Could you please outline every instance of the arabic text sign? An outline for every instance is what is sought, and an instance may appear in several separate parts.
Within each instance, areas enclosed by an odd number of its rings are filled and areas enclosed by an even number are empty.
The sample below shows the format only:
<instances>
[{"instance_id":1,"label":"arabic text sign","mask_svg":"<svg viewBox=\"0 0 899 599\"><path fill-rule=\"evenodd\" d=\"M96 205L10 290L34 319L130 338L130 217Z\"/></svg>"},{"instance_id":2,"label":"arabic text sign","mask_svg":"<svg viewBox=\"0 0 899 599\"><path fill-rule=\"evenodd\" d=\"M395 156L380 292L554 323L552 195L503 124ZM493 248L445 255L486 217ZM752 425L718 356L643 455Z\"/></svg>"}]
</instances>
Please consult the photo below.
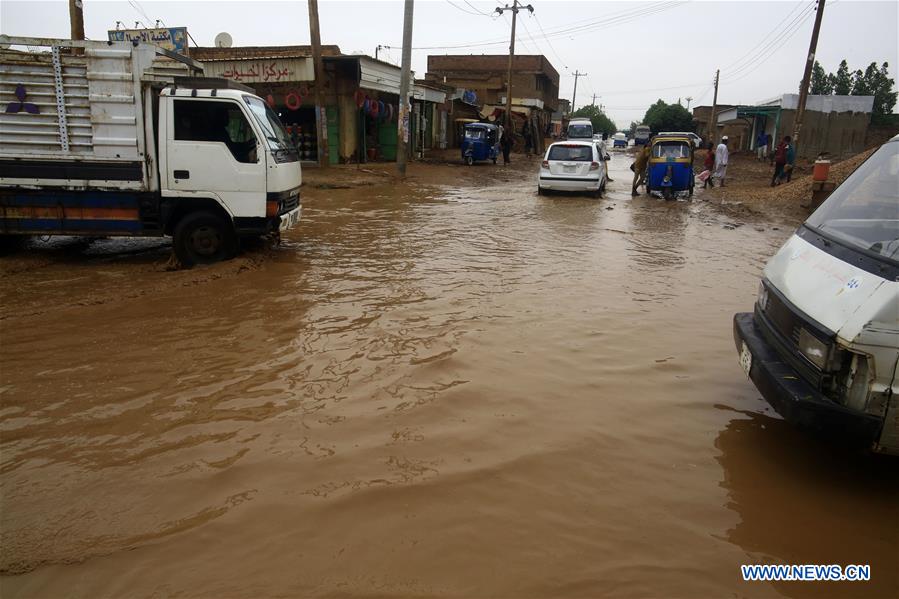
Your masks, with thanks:
<instances>
[{"instance_id":1,"label":"arabic text sign","mask_svg":"<svg viewBox=\"0 0 899 599\"><path fill-rule=\"evenodd\" d=\"M138 29L111 30L107 32L109 41L132 41L136 40L140 42L151 43L166 49L183 54L187 53L188 46L187 42L188 40L186 27L174 28Z\"/></svg>"},{"instance_id":2,"label":"arabic text sign","mask_svg":"<svg viewBox=\"0 0 899 599\"><path fill-rule=\"evenodd\" d=\"M310 81L314 80L311 59L305 58L298 58L286 59L274 59L209 61L204 63L204 71L206 76L223 78L242 83L271 83L305 81Z\"/></svg>"}]
</instances>

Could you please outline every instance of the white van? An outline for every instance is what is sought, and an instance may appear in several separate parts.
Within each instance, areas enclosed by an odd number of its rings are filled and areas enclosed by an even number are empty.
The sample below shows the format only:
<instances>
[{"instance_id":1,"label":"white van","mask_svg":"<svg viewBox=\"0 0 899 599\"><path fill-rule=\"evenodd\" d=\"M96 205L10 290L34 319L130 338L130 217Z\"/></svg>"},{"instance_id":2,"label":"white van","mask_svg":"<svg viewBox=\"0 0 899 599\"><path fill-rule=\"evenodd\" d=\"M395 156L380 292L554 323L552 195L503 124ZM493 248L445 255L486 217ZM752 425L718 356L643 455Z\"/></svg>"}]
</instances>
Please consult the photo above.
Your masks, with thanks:
<instances>
[{"instance_id":1,"label":"white van","mask_svg":"<svg viewBox=\"0 0 899 599\"><path fill-rule=\"evenodd\" d=\"M575 118L570 121L567 128L567 139L574 140L578 140L583 139L588 140L592 140L594 135L592 123L589 118Z\"/></svg>"},{"instance_id":2,"label":"white van","mask_svg":"<svg viewBox=\"0 0 899 599\"><path fill-rule=\"evenodd\" d=\"M765 266L754 313L737 313L734 318L734 337L742 366L763 396L782 417L798 425L849 441L864 443L877 452L899 455L899 228L899 136L894 137L862 164L804 223Z\"/></svg>"}]
</instances>

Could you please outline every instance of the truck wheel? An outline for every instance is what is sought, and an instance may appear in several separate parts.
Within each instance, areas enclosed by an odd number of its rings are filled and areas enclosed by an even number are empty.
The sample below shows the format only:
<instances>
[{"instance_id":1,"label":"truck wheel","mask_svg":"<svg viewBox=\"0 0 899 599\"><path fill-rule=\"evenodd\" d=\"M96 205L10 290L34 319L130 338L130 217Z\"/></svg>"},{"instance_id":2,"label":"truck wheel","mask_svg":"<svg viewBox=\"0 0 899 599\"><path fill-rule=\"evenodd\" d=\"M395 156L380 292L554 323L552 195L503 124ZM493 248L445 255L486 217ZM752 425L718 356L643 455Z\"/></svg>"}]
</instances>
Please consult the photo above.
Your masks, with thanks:
<instances>
[{"instance_id":1,"label":"truck wheel","mask_svg":"<svg viewBox=\"0 0 899 599\"><path fill-rule=\"evenodd\" d=\"M22 249L30 238L30 235L0 235L0 255L5 255L14 253Z\"/></svg>"},{"instance_id":2,"label":"truck wheel","mask_svg":"<svg viewBox=\"0 0 899 599\"><path fill-rule=\"evenodd\" d=\"M189 213L180 220L175 228L173 238L173 250L184 267L191 267L197 264L209 264L233 257L237 248L237 239L232 226L222 218L210 212L204 211Z\"/></svg>"}]
</instances>

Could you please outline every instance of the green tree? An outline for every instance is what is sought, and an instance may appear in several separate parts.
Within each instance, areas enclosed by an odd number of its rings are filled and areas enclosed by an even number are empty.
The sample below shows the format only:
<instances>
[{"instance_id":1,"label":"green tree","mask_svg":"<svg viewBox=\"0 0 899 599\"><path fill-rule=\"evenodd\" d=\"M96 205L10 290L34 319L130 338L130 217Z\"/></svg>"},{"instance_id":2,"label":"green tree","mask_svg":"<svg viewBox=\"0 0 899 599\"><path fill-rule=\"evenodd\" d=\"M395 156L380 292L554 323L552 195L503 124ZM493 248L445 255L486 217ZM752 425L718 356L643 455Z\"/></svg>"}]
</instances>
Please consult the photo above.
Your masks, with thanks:
<instances>
[{"instance_id":1,"label":"green tree","mask_svg":"<svg viewBox=\"0 0 899 599\"><path fill-rule=\"evenodd\" d=\"M815 95L829 95L833 93L833 84L830 78L818 61L815 61L811 76L810 89L809 93Z\"/></svg>"},{"instance_id":2,"label":"green tree","mask_svg":"<svg viewBox=\"0 0 899 599\"><path fill-rule=\"evenodd\" d=\"M636 121L632 121L630 124L628 131L628 137L633 138L635 134L636 127L640 124Z\"/></svg>"},{"instance_id":3,"label":"green tree","mask_svg":"<svg viewBox=\"0 0 899 599\"><path fill-rule=\"evenodd\" d=\"M875 69L876 73L872 75L873 80L871 84L871 89L874 96L873 116L875 120L879 121L888 118L892 113L896 105L899 92L893 91L895 87L895 80L889 77L888 70L888 63L884 62L879 70Z\"/></svg>"},{"instance_id":4,"label":"green tree","mask_svg":"<svg viewBox=\"0 0 899 599\"><path fill-rule=\"evenodd\" d=\"M593 126L594 133L604 133L608 135L612 135L617 131L615 123L610 119L595 105L586 105L571 113L570 118L589 118Z\"/></svg>"},{"instance_id":5,"label":"green tree","mask_svg":"<svg viewBox=\"0 0 899 599\"><path fill-rule=\"evenodd\" d=\"M693 132L695 128L692 115L680 103L666 104L661 98L649 108L644 117L643 124L649 126L653 133L665 131Z\"/></svg>"},{"instance_id":6,"label":"green tree","mask_svg":"<svg viewBox=\"0 0 899 599\"><path fill-rule=\"evenodd\" d=\"M844 58L840 63L839 67L836 73L833 73L828 76L834 94L841 95L850 95L852 88L852 79L847 62Z\"/></svg>"},{"instance_id":7,"label":"green tree","mask_svg":"<svg viewBox=\"0 0 899 599\"><path fill-rule=\"evenodd\" d=\"M872 95L869 85L870 81L870 73L872 66L876 71L876 64L872 63L865 72L859 69L852 76L852 85L850 94L860 96Z\"/></svg>"}]
</instances>

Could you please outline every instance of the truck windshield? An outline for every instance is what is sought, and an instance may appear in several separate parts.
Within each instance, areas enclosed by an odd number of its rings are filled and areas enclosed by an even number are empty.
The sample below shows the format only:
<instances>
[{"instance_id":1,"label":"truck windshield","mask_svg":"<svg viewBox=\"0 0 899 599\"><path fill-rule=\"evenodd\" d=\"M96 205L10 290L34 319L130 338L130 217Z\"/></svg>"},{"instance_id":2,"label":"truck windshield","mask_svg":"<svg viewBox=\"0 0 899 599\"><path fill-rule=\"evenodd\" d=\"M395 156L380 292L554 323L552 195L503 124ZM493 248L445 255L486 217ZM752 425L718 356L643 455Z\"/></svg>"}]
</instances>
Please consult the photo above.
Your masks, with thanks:
<instances>
[{"instance_id":1,"label":"truck windshield","mask_svg":"<svg viewBox=\"0 0 899 599\"><path fill-rule=\"evenodd\" d=\"M579 124L575 125L570 125L568 131L568 137L573 139L574 138L583 138L592 139L593 133L592 129L592 125L584 124Z\"/></svg>"},{"instance_id":2,"label":"truck windshield","mask_svg":"<svg viewBox=\"0 0 899 599\"><path fill-rule=\"evenodd\" d=\"M271 108L260 99L252 96L244 96L245 101L249 107L251 112L262 129L264 133L268 145L271 150L287 150L292 149L289 137L283 126L277 116Z\"/></svg>"},{"instance_id":3,"label":"truck windshield","mask_svg":"<svg viewBox=\"0 0 899 599\"><path fill-rule=\"evenodd\" d=\"M883 146L846 179L820 207L809 217L805 224L819 233L838 242L861 250L893 265L899 265L899 142L889 142Z\"/></svg>"}]
</instances>

